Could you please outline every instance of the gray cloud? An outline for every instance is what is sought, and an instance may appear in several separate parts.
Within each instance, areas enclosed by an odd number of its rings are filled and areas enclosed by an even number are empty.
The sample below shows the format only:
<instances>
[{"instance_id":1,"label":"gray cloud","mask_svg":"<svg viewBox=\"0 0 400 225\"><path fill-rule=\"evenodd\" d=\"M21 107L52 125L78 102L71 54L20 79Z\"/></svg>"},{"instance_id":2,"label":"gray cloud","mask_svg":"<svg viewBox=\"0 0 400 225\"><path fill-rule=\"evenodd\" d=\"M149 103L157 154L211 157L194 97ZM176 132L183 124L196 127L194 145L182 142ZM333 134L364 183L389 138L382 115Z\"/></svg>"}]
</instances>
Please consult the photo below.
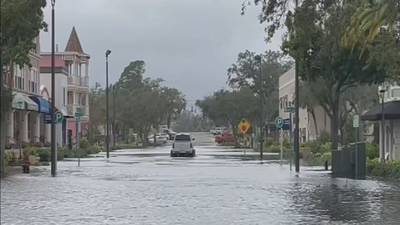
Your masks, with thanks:
<instances>
[{"instance_id":1,"label":"gray cloud","mask_svg":"<svg viewBox=\"0 0 400 225\"><path fill-rule=\"evenodd\" d=\"M154 78L160 77L165 80L165 84L180 89L190 101L206 96L215 90L226 86L226 70L236 59L238 53L246 49L258 52L264 52L267 48L278 49L280 44L278 39L267 45L264 41L264 27L258 23L257 17L260 9L252 6L243 17L240 13L242 0L107 0L56 0L56 40L63 51L72 26L75 26L85 52L91 55L90 83L98 82L104 85L104 53L106 49L111 49L112 53L110 57L110 78L113 83L118 79L124 67L131 61L139 59L145 60L147 67L147 75ZM50 51L50 33L41 33L41 47L43 51ZM50 23L50 9L48 6L45 10L45 20Z\"/></svg>"}]
</instances>

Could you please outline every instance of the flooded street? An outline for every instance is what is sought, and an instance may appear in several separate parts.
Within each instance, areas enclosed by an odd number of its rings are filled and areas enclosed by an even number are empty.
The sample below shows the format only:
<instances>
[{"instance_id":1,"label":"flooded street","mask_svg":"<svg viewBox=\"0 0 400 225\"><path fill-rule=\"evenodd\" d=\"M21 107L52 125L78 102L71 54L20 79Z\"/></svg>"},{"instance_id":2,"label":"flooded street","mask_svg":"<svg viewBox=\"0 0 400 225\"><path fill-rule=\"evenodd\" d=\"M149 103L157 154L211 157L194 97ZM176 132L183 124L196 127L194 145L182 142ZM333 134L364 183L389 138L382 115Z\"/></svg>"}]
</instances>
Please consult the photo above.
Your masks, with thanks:
<instances>
[{"instance_id":1,"label":"flooded street","mask_svg":"<svg viewBox=\"0 0 400 225\"><path fill-rule=\"evenodd\" d=\"M49 167L39 167L30 174L17 174L1 181L1 224L163 224L221 224L225 225L240 224L398 224L400 220L400 182L386 182L370 180L359 181L331 178L329 174L310 168L303 167L299 176L289 170L289 165L280 166L279 161L267 160L262 163L248 152L245 158L242 151L215 146L209 141L212 137L202 134L195 134L197 156L193 158L171 158L169 154L170 146L141 150L121 150L113 153L109 161L102 157L83 159L79 168L76 161L64 161L58 163L58 176L54 178L50 177Z\"/></svg>"}]
</instances>

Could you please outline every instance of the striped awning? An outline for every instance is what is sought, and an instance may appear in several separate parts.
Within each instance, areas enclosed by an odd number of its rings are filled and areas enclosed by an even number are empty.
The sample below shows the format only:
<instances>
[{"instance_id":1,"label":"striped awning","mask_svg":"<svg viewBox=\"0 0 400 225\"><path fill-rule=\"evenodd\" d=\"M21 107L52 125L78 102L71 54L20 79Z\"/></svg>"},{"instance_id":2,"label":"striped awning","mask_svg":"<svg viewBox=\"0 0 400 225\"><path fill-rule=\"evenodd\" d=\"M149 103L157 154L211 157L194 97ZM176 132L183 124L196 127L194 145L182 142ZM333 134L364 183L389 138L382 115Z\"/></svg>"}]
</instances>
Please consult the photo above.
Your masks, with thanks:
<instances>
[{"instance_id":1,"label":"striped awning","mask_svg":"<svg viewBox=\"0 0 400 225\"><path fill-rule=\"evenodd\" d=\"M39 107L37 103L36 103L32 100L26 95L22 93L18 92L14 92L13 95L12 108L20 110L39 111Z\"/></svg>"}]
</instances>

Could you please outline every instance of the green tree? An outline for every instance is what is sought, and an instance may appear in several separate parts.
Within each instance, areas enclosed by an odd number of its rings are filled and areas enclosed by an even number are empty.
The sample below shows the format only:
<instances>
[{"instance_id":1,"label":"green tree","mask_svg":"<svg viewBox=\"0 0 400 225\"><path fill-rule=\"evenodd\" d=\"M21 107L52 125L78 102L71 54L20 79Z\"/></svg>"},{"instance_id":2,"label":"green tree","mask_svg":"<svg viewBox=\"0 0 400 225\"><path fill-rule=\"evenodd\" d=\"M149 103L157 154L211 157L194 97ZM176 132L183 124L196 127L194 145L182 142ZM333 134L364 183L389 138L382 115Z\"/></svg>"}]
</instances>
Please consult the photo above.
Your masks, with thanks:
<instances>
[{"instance_id":1,"label":"green tree","mask_svg":"<svg viewBox=\"0 0 400 225\"><path fill-rule=\"evenodd\" d=\"M297 10L296 13L288 17L286 22L289 32L283 45L283 49L293 57L298 59L299 67L299 73L303 80L316 82L321 90L315 93L324 93L318 96L325 104L322 105L331 118L331 134L332 148L337 149L339 138L338 133L341 113L340 109L343 93L350 88L362 84L377 83L381 82L390 75L387 70L376 65L368 64L367 59L359 56L361 49L356 48L351 50L343 46L341 41L353 14L361 1L331 1L327 2L322 0L305 0Z\"/></svg>"},{"instance_id":2,"label":"green tree","mask_svg":"<svg viewBox=\"0 0 400 225\"><path fill-rule=\"evenodd\" d=\"M207 97L202 100L198 100L196 104L202 111L203 115L211 120L218 125L231 126L233 133L236 137L238 135L237 130L237 126L241 119L245 118L251 121L257 121L259 113L258 99L250 88L246 87L239 88L241 89L230 91L224 90L220 90L216 92L212 95Z\"/></svg>"},{"instance_id":3,"label":"green tree","mask_svg":"<svg viewBox=\"0 0 400 225\"><path fill-rule=\"evenodd\" d=\"M174 88L165 87L161 85L163 81L162 79L156 79L144 78L145 74L145 61L137 60L129 64L122 73L119 80L114 86L115 95L115 105L116 109L115 120L115 126L116 132L123 133L126 141L129 129L133 129L138 134L144 144L147 142L147 137L152 129L157 130L159 125L165 122L169 125L184 108L186 103L184 97L181 92Z\"/></svg>"},{"instance_id":4,"label":"green tree","mask_svg":"<svg viewBox=\"0 0 400 225\"><path fill-rule=\"evenodd\" d=\"M382 28L385 27L387 30L392 31L399 39L400 31L400 2L397 0L372 0L368 1L362 1L361 5L358 8L354 13L352 17L351 23L346 32L343 39L344 43L354 48L357 45L366 45L372 43L377 39Z\"/></svg>"},{"instance_id":5,"label":"green tree","mask_svg":"<svg viewBox=\"0 0 400 225\"><path fill-rule=\"evenodd\" d=\"M13 74L13 66L16 65L22 67L26 65L30 66L29 53L30 51L35 48L34 40L39 34L40 29L46 28L46 23L43 22L43 14L42 10L46 4L46 0L15 0L11 1L7 0L1 0L0 5L1 12L0 17L1 28L0 35L1 42L0 51L0 110L0 145L1 175L3 176L5 171L4 152L6 120L6 113L10 110L11 94L9 88L12 87L11 82Z\"/></svg>"},{"instance_id":6,"label":"green tree","mask_svg":"<svg viewBox=\"0 0 400 225\"><path fill-rule=\"evenodd\" d=\"M279 83L279 76L291 68L292 61L286 60L282 52L268 51L264 54L258 55L262 58L261 69L260 67L260 63L255 60L256 54L247 50L239 54L236 63L231 66L228 70L228 83L232 88L237 89L244 87L249 88L255 95L259 96L263 94L262 98L263 98L265 108L264 110L267 120L273 120L278 115L279 95L278 91ZM262 77L262 83L260 86L260 73Z\"/></svg>"}]
</instances>

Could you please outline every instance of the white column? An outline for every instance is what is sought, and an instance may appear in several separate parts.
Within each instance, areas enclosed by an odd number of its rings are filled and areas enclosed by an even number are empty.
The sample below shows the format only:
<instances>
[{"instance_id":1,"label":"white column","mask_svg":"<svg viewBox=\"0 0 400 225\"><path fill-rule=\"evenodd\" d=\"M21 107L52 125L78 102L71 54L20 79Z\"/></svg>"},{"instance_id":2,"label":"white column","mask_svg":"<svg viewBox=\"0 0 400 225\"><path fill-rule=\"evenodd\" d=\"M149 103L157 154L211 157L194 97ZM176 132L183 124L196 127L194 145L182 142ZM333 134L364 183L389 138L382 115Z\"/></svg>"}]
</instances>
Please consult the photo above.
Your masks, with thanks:
<instances>
[{"instance_id":1,"label":"white column","mask_svg":"<svg viewBox=\"0 0 400 225\"><path fill-rule=\"evenodd\" d=\"M46 124L45 127L45 142L50 143L51 141L51 124Z\"/></svg>"},{"instance_id":2,"label":"white column","mask_svg":"<svg viewBox=\"0 0 400 225\"><path fill-rule=\"evenodd\" d=\"M21 135L21 141L24 142L29 142L28 135L28 114L30 114L26 111L22 111L21 114L22 112L21 125L21 131L20 129Z\"/></svg>"},{"instance_id":3,"label":"white column","mask_svg":"<svg viewBox=\"0 0 400 225\"><path fill-rule=\"evenodd\" d=\"M7 140L10 141L15 142L14 135L14 112L13 110L9 113L8 122L7 137L6 142L7 144Z\"/></svg>"},{"instance_id":4,"label":"white column","mask_svg":"<svg viewBox=\"0 0 400 225\"><path fill-rule=\"evenodd\" d=\"M40 115L42 114L38 113L34 113L36 114L34 118L35 122L34 129L34 142L40 142Z\"/></svg>"}]
</instances>

